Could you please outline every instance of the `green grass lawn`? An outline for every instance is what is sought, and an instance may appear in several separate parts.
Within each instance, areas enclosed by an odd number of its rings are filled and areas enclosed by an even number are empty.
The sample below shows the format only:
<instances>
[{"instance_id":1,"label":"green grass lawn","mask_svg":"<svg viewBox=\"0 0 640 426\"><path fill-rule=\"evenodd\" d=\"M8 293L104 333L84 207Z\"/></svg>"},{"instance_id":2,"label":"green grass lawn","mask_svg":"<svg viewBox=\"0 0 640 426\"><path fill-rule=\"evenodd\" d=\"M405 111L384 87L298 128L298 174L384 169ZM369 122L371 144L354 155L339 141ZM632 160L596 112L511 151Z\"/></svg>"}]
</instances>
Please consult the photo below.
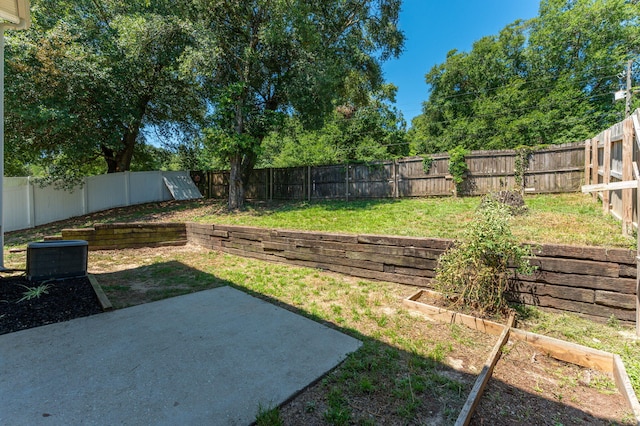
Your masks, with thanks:
<instances>
[{"instance_id":1,"label":"green grass lawn","mask_svg":"<svg viewBox=\"0 0 640 426\"><path fill-rule=\"evenodd\" d=\"M343 201L283 202L247 202L246 209L240 212L227 212L225 200L200 200L181 202L152 203L144 205L116 209L39 227L35 229L7 233L6 242L8 247L24 246L27 242L58 233L65 227L88 227L95 223L130 222L134 221L149 222L167 221L174 222L196 221L200 222L343 233L396 235L455 239L459 237L481 201L481 197L434 197L424 198ZM622 236L620 222L602 213L601 203L586 195L578 193L566 194L528 195L524 198L528 208L528 214L512 218L513 234L523 242L630 248L635 248L636 239Z\"/></svg>"},{"instance_id":2,"label":"green grass lawn","mask_svg":"<svg viewBox=\"0 0 640 426\"><path fill-rule=\"evenodd\" d=\"M460 198L447 197L392 200L373 200L277 203L248 203L246 211L239 213L229 213L223 210L193 218L194 220L204 222L319 231L447 238L457 238L471 219L474 211L481 201L481 197L468 197ZM526 215L515 217L512 224L514 234L523 242L550 243L630 248L635 246L635 239L621 235L621 224L613 217L603 215L600 203L593 200L590 196L577 193L546 195L532 195L525 198L529 211Z\"/></svg>"}]
</instances>

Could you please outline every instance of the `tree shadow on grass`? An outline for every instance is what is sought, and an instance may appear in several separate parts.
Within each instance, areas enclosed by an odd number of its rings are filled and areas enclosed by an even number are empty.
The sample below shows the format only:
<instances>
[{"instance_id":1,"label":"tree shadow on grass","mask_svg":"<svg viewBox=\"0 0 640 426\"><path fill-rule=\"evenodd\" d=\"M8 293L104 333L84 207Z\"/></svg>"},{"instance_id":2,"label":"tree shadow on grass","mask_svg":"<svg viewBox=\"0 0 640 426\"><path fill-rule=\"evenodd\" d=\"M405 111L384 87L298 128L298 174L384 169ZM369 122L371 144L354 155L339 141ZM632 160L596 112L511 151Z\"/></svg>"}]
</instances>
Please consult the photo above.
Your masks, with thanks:
<instances>
[{"instance_id":1,"label":"tree shadow on grass","mask_svg":"<svg viewBox=\"0 0 640 426\"><path fill-rule=\"evenodd\" d=\"M224 286L228 286L356 338L363 342L363 346L328 374L291 396L280 405L283 417L310 424L327 422L337 424L343 421L359 424L386 422L390 421L409 424L452 424L456 419L475 381L475 375L452 368L442 362L443 357L433 352L426 356L388 344L375 337L376 333L365 334L353 328L342 326L313 312L294 306L250 288L243 280L229 280L195 269L175 260L148 266L110 273L95 274L105 292L116 308L131 304L144 303ZM541 395L523 390L499 380L492 379L471 424L610 424L617 419L599 418L595 415ZM382 324L379 331L384 334L386 328ZM300 345L304 344L305 336L301 336ZM489 353L492 347L487 347L485 352ZM480 366L484 363L483 359L478 361Z\"/></svg>"}]
</instances>

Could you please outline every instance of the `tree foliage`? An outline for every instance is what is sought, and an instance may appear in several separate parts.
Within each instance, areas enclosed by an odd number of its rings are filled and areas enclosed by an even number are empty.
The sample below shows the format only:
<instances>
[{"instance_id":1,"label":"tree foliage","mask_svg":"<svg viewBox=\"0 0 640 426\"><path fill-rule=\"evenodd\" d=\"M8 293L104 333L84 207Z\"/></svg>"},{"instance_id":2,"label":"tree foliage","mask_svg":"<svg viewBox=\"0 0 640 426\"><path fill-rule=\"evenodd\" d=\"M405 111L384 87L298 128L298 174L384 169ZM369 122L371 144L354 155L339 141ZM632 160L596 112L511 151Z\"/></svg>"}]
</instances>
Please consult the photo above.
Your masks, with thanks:
<instances>
[{"instance_id":1,"label":"tree foliage","mask_svg":"<svg viewBox=\"0 0 640 426\"><path fill-rule=\"evenodd\" d=\"M406 126L401 114L392 104L396 88L388 83L377 93L366 100L366 104L357 107L352 105L340 105L327 117L323 126L319 129L305 129L298 117L289 118L283 127L269 134L263 141L259 165L266 167L283 167L331 164L350 162L367 162L409 155L409 146L406 140Z\"/></svg>"},{"instance_id":2,"label":"tree foliage","mask_svg":"<svg viewBox=\"0 0 640 426\"><path fill-rule=\"evenodd\" d=\"M404 37L397 27L400 0L337 1L279 0L223 1L197 0L194 19L198 21L202 35L193 63L202 79L212 114L205 135L205 143L230 163L229 208L241 208L244 200L244 185L257 160L263 140L274 127L282 124L285 116L294 116L305 126L319 126L336 105L359 105L363 99L380 87L383 81L380 66L381 61L400 53Z\"/></svg>"},{"instance_id":3,"label":"tree foliage","mask_svg":"<svg viewBox=\"0 0 640 426\"><path fill-rule=\"evenodd\" d=\"M183 68L186 51L196 44L191 23L178 14L174 2L136 0L127 2L112 0L95 1L37 0L32 2L32 28L26 32L12 32L7 44L7 118L6 133L10 160L45 166L51 179L62 179L72 182L93 168L96 159L102 159L104 171L129 171L134 153L145 154L144 138L141 132L146 126L156 126L162 131L170 131L180 128L186 132L201 119L204 109L194 75Z\"/></svg>"},{"instance_id":4,"label":"tree foliage","mask_svg":"<svg viewBox=\"0 0 640 426\"><path fill-rule=\"evenodd\" d=\"M417 153L445 152L460 144L468 149L499 149L578 141L591 136L621 119L624 106L612 102L614 92L622 87L621 73L628 59L637 58L640 22L640 3L624 0L543 0L540 4L539 16L528 21L517 21L507 26L496 36L485 37L475 42L470 53L450 51L445 62L430 70L425 77L430 89L429 99L424 103L422 114L414 118L410 136L413 140L412 150Z\"/></svg>"}]
</instances>

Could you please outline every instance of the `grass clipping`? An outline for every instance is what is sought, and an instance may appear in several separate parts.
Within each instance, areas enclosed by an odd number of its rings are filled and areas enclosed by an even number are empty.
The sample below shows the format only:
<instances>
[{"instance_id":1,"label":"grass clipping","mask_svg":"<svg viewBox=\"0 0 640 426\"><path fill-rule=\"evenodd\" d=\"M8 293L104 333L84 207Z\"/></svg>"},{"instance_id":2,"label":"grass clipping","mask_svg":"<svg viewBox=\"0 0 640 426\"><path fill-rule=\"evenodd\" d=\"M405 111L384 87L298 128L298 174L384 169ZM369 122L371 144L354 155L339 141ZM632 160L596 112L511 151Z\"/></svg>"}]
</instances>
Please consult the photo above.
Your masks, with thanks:
<instances>
[{"instance_id":1,"label":"grass clipping","mask_svg":"<svg viewBox=\"0 0 640 426\"><path fill-rule=\"evenodd\" d=\"M489 197L481 205L475 213L473 220L464 232L462 239L458 241L445 253L440 258L433 286L445 296L448 306L458 309L467 309L483 317L494 317L503 314L508 310L507 295L515 281L516 273L527 275L533 273L534 267L530 265L529 259L532 255L531 247L519 244L511 232L510 222L511 216L509 207Z\"/></svg>"}]
</instances>

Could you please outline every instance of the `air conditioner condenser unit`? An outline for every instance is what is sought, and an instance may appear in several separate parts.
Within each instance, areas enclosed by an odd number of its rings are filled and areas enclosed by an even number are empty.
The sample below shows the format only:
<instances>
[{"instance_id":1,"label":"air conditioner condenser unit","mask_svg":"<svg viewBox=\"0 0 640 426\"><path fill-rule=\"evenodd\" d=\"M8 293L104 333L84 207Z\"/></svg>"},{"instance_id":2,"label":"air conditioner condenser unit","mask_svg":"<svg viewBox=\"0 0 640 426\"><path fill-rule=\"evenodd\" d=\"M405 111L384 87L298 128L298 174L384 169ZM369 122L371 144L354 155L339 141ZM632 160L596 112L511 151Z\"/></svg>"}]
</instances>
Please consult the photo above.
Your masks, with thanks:
<instances>
[{"instance_id":1,"label":"air conditioner condenser unit","mask_svg":"<svg viewBox=\"0 0 640 426\"><path fill-rule=\"evenodd\" d=\"M33 242L27 245L26 275L29 280L35 281L85 276L87 275L88 255L88 245L87 241L81 240L54 240L56 241Z\"/></svg>"}]
</instances>

